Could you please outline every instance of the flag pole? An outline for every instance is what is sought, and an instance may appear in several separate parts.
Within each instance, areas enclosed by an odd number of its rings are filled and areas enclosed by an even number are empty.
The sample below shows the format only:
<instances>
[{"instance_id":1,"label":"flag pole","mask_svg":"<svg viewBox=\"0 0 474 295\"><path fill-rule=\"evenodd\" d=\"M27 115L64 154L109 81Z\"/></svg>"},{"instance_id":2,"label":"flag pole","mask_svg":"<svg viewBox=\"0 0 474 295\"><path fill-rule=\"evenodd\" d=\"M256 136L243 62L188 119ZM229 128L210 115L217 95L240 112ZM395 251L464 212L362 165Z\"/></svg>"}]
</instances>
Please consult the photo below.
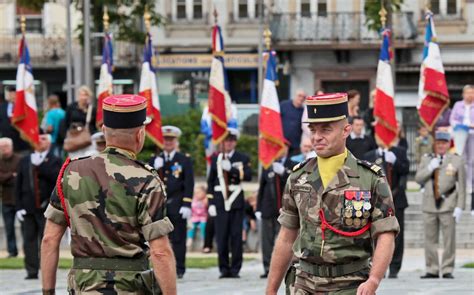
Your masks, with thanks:
<instances>
[{"instance_id":1,"label":"flag pole","mask_svg":"<svg viewBox=\"0 0 474 295\"><path fill-rule=\"evenodd\" d=\"M107 7L108 6L104 6L104 11L102 20L103 20L104 32L106 35L109 31L109 17Z\"/></svg>"}]
</instances>

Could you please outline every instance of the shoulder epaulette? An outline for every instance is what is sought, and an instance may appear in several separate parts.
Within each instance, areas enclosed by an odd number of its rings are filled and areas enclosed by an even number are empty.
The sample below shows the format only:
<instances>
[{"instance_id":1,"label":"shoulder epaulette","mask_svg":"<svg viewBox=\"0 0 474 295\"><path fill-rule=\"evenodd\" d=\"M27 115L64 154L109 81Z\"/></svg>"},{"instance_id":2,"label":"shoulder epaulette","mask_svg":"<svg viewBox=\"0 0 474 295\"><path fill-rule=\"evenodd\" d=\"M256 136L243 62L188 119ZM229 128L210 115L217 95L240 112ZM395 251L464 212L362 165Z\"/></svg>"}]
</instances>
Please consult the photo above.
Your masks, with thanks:
<instances>
[{"instance_id":1,"label":"shoulder epaulette","mask_svg":"<svg viewBox=\"0 0 474 295\"><path fill-rule=\"evenodd\" d=\"M76 161L86 159L91 157L89 154L88 156L84 156L72 158L70 159L71 163L72 161Z\"/></svg>"},{"instance_id":2,"label":"shoulder epaulette","mask_svg":"<svg viewBox=\"0 0 474 295\"><path fill-rule=\"evenodd\" d=\"M150 172L157 175L157 173L156 169L147 163L143 162L139 160L133 160L136 161L134 162L138 164Z\"/></svg>"},{"instance_id":3,"label":"shoulder epaulette","mask_svg":"<svg viewBox=\"0 0 474 295\"><path fill-rule=\"evenodd\" d=\"M185 156L189 158L191 158L191 155L189 153L185 153Z\"/></svg>"},{"instance_id":4,"label":"shoulder epaulette","mask_svg":"<svg viewBox=\"0 0 474 295\"><path fill-rule=\"evenodd\" d=\"M367 168L373 172L374 173L381 177L384 177L385 175L383 169L379 166L375 164L368 161L364 160L357 159L357 163Z\"/></svg>"},{"instance_id":5,"label":"shoulder epaulette","mask_svg":"<svg viewBox=\"0 0 474 295\"><path fill-rule=\"evenodd\" d=\"M293 167L292 172L295 172L303 167L308 163L310 159L307 159L297 164Z\"/></svg>"}]
</instances>

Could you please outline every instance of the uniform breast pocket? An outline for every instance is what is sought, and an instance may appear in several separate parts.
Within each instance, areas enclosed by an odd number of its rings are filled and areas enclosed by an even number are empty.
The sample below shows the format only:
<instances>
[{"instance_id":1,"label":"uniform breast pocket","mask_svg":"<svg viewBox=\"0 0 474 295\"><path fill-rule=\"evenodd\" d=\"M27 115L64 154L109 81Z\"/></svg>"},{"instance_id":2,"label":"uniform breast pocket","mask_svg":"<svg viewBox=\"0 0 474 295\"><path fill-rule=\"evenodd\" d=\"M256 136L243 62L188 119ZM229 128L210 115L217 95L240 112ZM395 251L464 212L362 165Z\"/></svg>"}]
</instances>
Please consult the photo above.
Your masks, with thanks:
<instances>
[{"instance_id":1,"label":"uniform breast pocket","mask_svg":"<svg viewBox=\"0 0 474 295\"><path fill-rule=\"evenodd\" d=\"M300 213L301 217L307 218L315 214L317 215L318 205L317 195L309 184L305 185L296 184L293 188L294 197L295 201Z\"/></svg>"}]
</instances>

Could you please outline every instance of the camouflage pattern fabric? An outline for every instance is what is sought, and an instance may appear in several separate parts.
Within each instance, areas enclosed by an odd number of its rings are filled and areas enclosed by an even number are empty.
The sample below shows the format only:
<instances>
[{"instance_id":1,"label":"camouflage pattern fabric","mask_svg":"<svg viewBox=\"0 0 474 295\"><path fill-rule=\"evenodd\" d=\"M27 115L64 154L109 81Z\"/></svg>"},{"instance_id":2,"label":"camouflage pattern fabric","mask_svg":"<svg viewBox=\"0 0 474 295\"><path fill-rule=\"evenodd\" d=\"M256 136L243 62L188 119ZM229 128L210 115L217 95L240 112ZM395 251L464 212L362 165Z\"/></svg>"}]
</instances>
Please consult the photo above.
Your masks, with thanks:
<instances>
[{"instance_id":1,"label":"camouflage pattern fabric","mask_svg":"<svg viewBox=\"0 0 474 295\"><path fill-rule=\"evenodd\" d=\"M134 155L128 151L117 148L108 148L97 156L72 161L65 171L62 181L62 186L71 224L71 252L74 257L137 258L146 255L147 247L144 242L165 236L174 229L166 214L166 197L162 183L153 169L147 165L135 160ZM142 283L138 272L105 270L71 269L68 278L69 291L78 294L145 294L141 289ZM66 225L63 209L55 187L45 215L51 221L61 225Z\"/></svg>"},{"instance_id":2,"label":"camouflage pattern fabric","mask_svg":"<svg viewBox=\"0 0 474 295\"><path fill-rule=\"evenodd\" d=\"M313 264L324 265L348 264L352 262L370 258L373 252L373 244L378 235L385 232L399 232L399 226L394 214L394 206L390 190L386 179L375 165L371 170L369 165L358 160L349 152L343 166L329 184L324 189L318 170L317 158L312 159L302 165L296 167L287 182L283 198L283 205L279 219L281 225L291 229L299 229L299 235L293 246L294 254L300 259ZM295 294L316 294L313 292L337 292L329 294L353 294L358 286L367 279L370 270L367 268L348 275L337 277L318 277L298 269L296 273ZM346 218L345 214L348 209L355 210L354 205L347 205L346 198L348 192L363 192L370 204L360 203L370 209L364 211L364 216ZM371 229L356 237L346 237L325 229L325 244L321 255L322 238L321 233L321 221L319 215L319 209L323 209L324 215L328 223L337 229L349 232L357 231L370 221ZM346 219L352 219L349 225ZM340 293L335 291L345 291Z\"/></svg>"}]
</instances>

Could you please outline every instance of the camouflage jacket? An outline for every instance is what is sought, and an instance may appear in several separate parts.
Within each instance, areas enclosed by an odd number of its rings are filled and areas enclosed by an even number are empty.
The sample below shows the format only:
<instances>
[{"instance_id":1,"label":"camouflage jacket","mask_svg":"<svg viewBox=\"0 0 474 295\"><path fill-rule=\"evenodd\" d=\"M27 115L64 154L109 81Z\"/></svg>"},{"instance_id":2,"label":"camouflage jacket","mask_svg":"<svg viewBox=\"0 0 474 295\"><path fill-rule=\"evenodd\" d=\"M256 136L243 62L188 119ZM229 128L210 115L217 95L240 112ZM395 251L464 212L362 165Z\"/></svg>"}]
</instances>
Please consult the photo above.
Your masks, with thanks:
<instances>
[{"instance_id":1,"label":"camouflage jacket","mask_svg":"<svg viewBox=\"0 0 474 295\"><path fill-rule=\"evenodd\" d=\"M135 160L131 153L121 149L108 147L104 152L92 157L72 161L65 170L62 181L62 186L71 225L71 252L74 257L141 257L147 249L145 242L164 236L173 230L173 226L166 216L166 195L161 181L154 170ZM74 284L69 277L69 287L81 291L95 290L106 287L105 278L111 276L105 271L72 270ZM66 225L63 209L55 187L51 197L50 204L45 213L46 218L58 224ZM136 287L127 285L130 281L127 275L133 278L134 274L123 274L126 272L114 272L114 276L120 278L114 284L125 291L133 291Z\"/></svg>"},{"instance_id":2,"label":"camouflage jacket","mask_svg":"<svg viewBox=\"0 0 474 295\"><path fill-rule=\"evenodd\" d=\"M390 190L386 180L380 168L357 159L349 152L343 166L329 184L324 189L318 170L317 158L311 159L294 168L293 172L287 182L283 198L283 205L279 219L280 224L285 227L299 230L299 235L293 246L294 255L301 259L312 264L325 265L347 264L363 259L368 259L372 256L374 240L383 232L399 232L399 226L394 214L394 206ZM297 272L296 284L306 286L309 291L332 291L356 287L368 277L369 269L341 277L316 277L301 271ZM321 208L326 220L334 228L347 232L353 232L359 230L370 221L370 229L359 236L353 237L346 237L338 234L328 229L325 230L325 244L321 255L322 236L321 232L321 220L319 214Z\"/></svg>"}]
</instances>

